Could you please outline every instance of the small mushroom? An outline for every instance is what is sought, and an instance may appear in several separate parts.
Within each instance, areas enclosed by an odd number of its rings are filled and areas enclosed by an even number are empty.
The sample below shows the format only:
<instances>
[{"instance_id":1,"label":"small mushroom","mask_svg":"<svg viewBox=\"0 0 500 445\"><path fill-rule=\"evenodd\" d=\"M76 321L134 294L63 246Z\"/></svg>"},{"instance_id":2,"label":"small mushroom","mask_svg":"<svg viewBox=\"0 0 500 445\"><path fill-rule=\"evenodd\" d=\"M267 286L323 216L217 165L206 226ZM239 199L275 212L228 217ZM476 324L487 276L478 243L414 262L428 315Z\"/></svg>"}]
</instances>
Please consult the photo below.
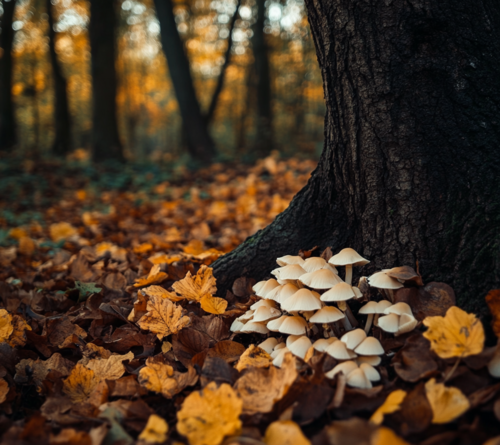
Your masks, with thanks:
<instances>
[{"instance_id":1,"label":"small mushroom","mask_svg":"<svg viewBox=\"0 0 500 445\"><path fill-rule=\"evenodd\" d=\"M301 264L302 267L306 272L310 273L323 268L327 265L327 263L323 258L319 257L311 257L307 259L306 259L303 264Z\"/></svg>"},{"instance_id":2,"label":"small mushroom","mask_svg":"<svg viewBox=\"0 0 500 445\"><path fill-rule=\"evenodd\" d=\"M380 327L383 331L391 333L395 333L398 331L399 327L399 316L395 314L390 314L379 318L378 321L378 327Z\"/></svg>"},{"instance_id":3,"label":"small mushroom","mask_svg":"<svg viewBox=\"0 0 500 445\"><path fill-rule=\"evenodd\" d=\"M316 351L321 352L325 352L325 351L333 342L337 340L337 338L333 337L331 337L327 339L319 339L314 342L313 345Z\"/></svg>"},{"instance_id":4,"label":"small mushroom","mask_svg":"<svg viewBox=\"0 0 500 445\"><path fill-rule=\"evenodd\" d=\"M331 288L337 284L342 282L338 275L331 271L327 269L321 269L308 273L306 273L299 277L299 281L305 285L311 288L320 290L327 289Z\"/></svg>"},{"instance_id":5,"label":"small mushroom","mask_svg":"<svg viewBox=\"0 0 500 445\"><path fill-rule=\"evenodd\" d=\"M304 263L304 259L303 258L299 256L286 255L282 257L276 259L278 265L281 266L291 265L296 264L302 265Z\"/></svg>"},{"instance_id":6,"label":"small mushroom","mask_svg":"<svg viewBox=\"0 0 500 445\"><path fill-rule=\"evenodd\" d=\"M249 310L247 311L239 317L236 319L242 322L246 322L252 320L255 310Z\"/></svg>"},{"instance_id":7,"label":"small mushroom","mask_svg":"<svg viewBox=\"0 0 500 445\"><path fill-rule=\"evenodd\" d=\"M413 316L413 314L411 308L407 303L403 302L399 302L388 307L384 310L384 314L395 314L400 316L404 314L408 315Z\"/></svg>"},{"instance_id":8,"label":"small mushroom","mask_svg":"<svg viewBox=\"0 0 500 445\"><path fill-rule=\"evenodd\" d=\"M350 248L345 248L335 255L330 258L329 263L335 266L346 266L346 271L345 282L351 285L352 281L352 266L361 266L365 265L369 263L369 261L359 255L354 249Z\"/></svg>"},{"instance_id":9,"label":"small mushroom","mask_svg":"<svg viewBox=\"0 0 500 445\"><path fill-rule=\"evenodd\" d=\"M317 293L304 288L297 291L290 297L285 300L281 305L282 309L286 310L288 312L311 311L318 310L322 308L322 303Z\"/></svg>"},{"instance_id":10,"label":"small mushroom","mask_svg":"<svg viewBox=\"0 0 500 445\"><path fill-rule=\"evenodd\" d=\"M278 343L277 339L273 337L270 337L261 343L257 345L269 354L271 354Z\"/></svg>"},{"instance_id":11,"label":"small mushroom","mask_svg":"<svg viewBox=\"0 0 500 445\"><path fill-rule=\"evenodd\" d=\"M404 287L399 281L389 276L384 272L377 272L369 277L368 279L370 286L377 288L383 291L387 290L387 293L384 292L383 295L389 298L392 302L394 301L393 290L398 289Z\"/></svg>"},{"instance_id":12,"label":"small mushroom","mask_svg":"<svg viewBox=\"0 0 500 445\"><path fill-rule=\"evenodd\" d=\"M279 284L276 279L272 278L268 280L261 286L260 286L258 291L255 291L256 295L262 298L266 298L264 297L272 290L279 285Z\"/></svg>"},{"instance_id":13,"label":"small mushroom","mask_svg":"<svg viewBox=\"0 0 500 445\"><path fill-rule=\"evenodd\" d=\"M279 268L279 273L278 277L280 281L289 280L296 280L301 276L305 274L306 272L300 265L296 264L292 264Z\"/></svg>"},{"instance_id":14,"label":"small mushroom","mask_svg":"<svg viewBox=\"0 0 500 445\"><path fill-rule=\"evenodd\" d=\"M277 353L273 360L272 364L277 367L281 367L283 361L286 354L290 352L288 348L286 347L283 348L277 351Z\"/></svg>"},{"instance_id":15,"label":"small mushroom","mask_svg":"<svg viewBox=\"0 0 500 445\"><path fill-rule=\"evenodd\" d=\"M371 383L361 368L357 368L350 373L347 377L347 384L353 387L363 389L369 389L373 387Z\"/></svg>"},{"instance_id":16,"label":"small mushroom","mask_svg":"<svg viewBox=\"0 0 500 445\"><path fill-rule=\"evenodd\" d=\"M231 323L230 329L232 332L237 333L241 332L241 329L244 325L245 324L241 321L237 319L235 319L232 324Z\"/></svg>"},{"instance_id":17,"label":"small mushroom","mask_svg":"<svg viewBox=\"0 0 500 445\"><path fill-rule=\"evenodd\" d=\"M300 289L295 285L291 283L286 283L280 290L276 301L281 305L290 297L296 292Z\"/></svg>"},{"instance_id":18,"label":"small mushroom","mask_svg":"<svg viewBox=\"0 0 500 445\"><path fill-rule=\"evenodd\" d=\"M380 302L375 302L371 301L364 305L357 313L362 314L368 315L367 320L365 326L365 331L367 335L371 327L374 316L375 316L375 324L377 327L378 319L378 315L383 314L386 308L392 305L389 301L385 300L381 300Z\"/></svg>"},{"instance_id":19,"label":"small mushroom","mask_svg":"<svg viewBox=\"0 0 500 445\"><path fill-rule=\"evenodd\" d=\"M287 315L282 315L282 316L276 319L269 321L266 326L270 331L279 332L279 329L281 325L288 317Z\"/></svg>"},{"instance_id":20,"label":"small mushroom","mask_svg":"<svg viewBox=\"0 0 500 445\"><path fill-rule=\"evenodd\" d=\"M361 329L357 329L348 332L342 336L340 340L345 343L348 349L353 350L364 340L367 338L365 331Z\"/></svg>"},{"instance_id":21,"label":"small mushroom","mask_svg":"<svg viewBox=\"0 0 500 445\"><path fill-rule=\"evenodd\" d=\"M295 335L300 335L306 333L307 323L302 317L298 316L288 316L279 327L279 332L284 334Z\"/></svg>"},{"instance_id":22,"label":"small mushroom","mask_svg":"<svg viewBox=\"0 0 500 445\"><path fill-rule=\"evenodd\" d=\"M252 288L253 292L256 294L259 292L266 283L267 281L265 280L263 281L257 282Z\"/></svg>"},{"instance_id":23,"label":"small mushroom","mask_svg":"<svg viewBox=\"0 0 500 445\"><path fill-rule=\"evenodd\" d=\"M253 319L251 319L255 322L265 322L270 320L275 319L281 316L281 311L278 310L278 309L265 306L261 306L255 310L255 312L253 315Z\"/></svg>"},{"instance_id":24,"label":"small mushroom","mask_svg":"<svg viewBox=\"0 0 500 445\"><path fill-rule=\"evenodd\" d=\"M368 337L360 343L354 350L355 353L364 356L383 355L385 352L382 346L378 340L374 337Z\"/></svg>"},{"instance_id":25,"label":"small mushroom","mask_svg":"<svg viewBox=\"0 0 500 445\"><path fill-rule=\"evenodd\" d=\"M303 359L305 358L307 352L312 345L311 341L310 340L307 336L301 336L300 338L295 341L289 346L288 347L290 351L293 354Z\"/></svg>"},{"instance_id":26,"label":"small mushroom","mask_svg":"<svg viewBox=\"0 0 500 445\"><path fill-rule=\"evenodd\" d=\"M325 306L317 311L311 318L310 316L309 322L314 323L332 323L340 320L346 317L341 311L336 308L332 306Z\"/></svg>"},{"instance_id":27,"label":"small mushroom","mask_svg":"<svg viewBox=\"0 0 500 445\"><path fill-rule=\"evenodd\" d=\"M250 332L254 333L265 334L269 333L269 331L264 323L260 323L251 321L249 321L241 328L240 332L250 333Z\"/></svg>"},{"instance_id":28,"label":"small mushroom","mask_svg":"<svg viewBox=\"0 0 500 445\"><path fill-rule=\"evenodd\" d=\"M361 363L366 363L372 366L377 366L381 363L381 359L382 360L380 356L359 356L356 360L359 365L363 364Z\"/></svg>"},{"instance_id":29,"label":"small mushroom","mask_svg":"<svg viewBox=\"0 0 500 445\"><path fill-rule=\"evenodd\" d=\"M347 360L357 357L355 353L353 358L352 352L350 353L347 349L346 345L342 341L336 340L324 351L334 358L338 360Z\"/></svg>"},{"instance_id":30,"label":"small mushroom","mask_svg":"<svg viewBox=\"0 0 500 445\"><path fill-rule=\"evenodd\" d=\"M359 367L364 373L367 378L372 382L375 382L380 380L381 378L379 373L374 367L367 363L361 363Z\"/></svg>"},{"instance_id":31,"label":"small mushroom","mask_svg":"<svg viewBox=\"0 0 500 445\"><path fill-rule=\"evenodd\" d=\"M304 335L289 335L286 339L286 345L288 348L297 340L303 336Z\"/></svg>"},{"instance_id":32,"label":"small mushroom","mask_svg":"<svg viewBox=\"0 0 500 445\"><path fill-rule=\"evenodd\" d=\"M358 365L353 361L346 361L337 365L332 369L326 373L325 372L325 377L332 379L336 376L335 375L341 372L345 375L347 376L352 372L357 369L358 369Z\"/></svg>"},{"instance_id":33,"label":"small mushroom","mask_svg":"<svg viewBox=\"0 0 500 445\"><path fill-rule=\"evenodd\" d=\"M272 300L278 302L278 296L281 290L284 286L285 285L279 285L266 294L265 299Z\"/></svg>"},{"instance_id":34,"label":"small mushroom","mask_svg":"<svg viewBox=\"0 0 500 445\"><path fill-rule=\"evenodd\" d=\"M398 331L394 334L397 336L405 333L410 332L418 325L418 321L413 315L409 315L405 313L400 316L399 320Z\"/></svg>"},{"instance_id":35,"label":"small mushroom","mask_svg":"<svg viewBox=\"0 0 500 445\"><path fill-rule=\"evenodd\" d=\"M344 282L340 282L334 286L328 291L321 295L320 299L325 302L336 302L340 309L346 312L348 319L348 323L344 324L347 330L351 330L353 326L357 325L357 321L352 314L346 300L348 300L356 297L356 293L354 291L352 286Z\"/></svg>"},{"instance_id":36,"label":"small mushroom","mask_svg":"<svg viewBox=\"0 0 500 445\"><path fill-rule=\"evenodd\" d=\"M264 306L267 307L272 308L276 307L276 303L272 300L262 299L251 305L250 308L251 310L255 310L259 308Z\"/></svg>"}]
</instances>

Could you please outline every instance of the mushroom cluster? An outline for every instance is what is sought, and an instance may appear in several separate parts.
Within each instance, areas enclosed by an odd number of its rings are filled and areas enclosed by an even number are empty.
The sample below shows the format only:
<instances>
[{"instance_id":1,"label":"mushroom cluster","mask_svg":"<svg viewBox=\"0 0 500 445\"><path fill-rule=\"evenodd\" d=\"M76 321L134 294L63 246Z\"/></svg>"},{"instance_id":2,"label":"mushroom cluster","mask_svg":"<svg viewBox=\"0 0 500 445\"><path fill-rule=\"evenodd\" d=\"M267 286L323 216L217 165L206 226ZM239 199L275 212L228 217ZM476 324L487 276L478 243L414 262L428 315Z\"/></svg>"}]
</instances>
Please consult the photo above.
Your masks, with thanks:
<instances>
[{"instance_id":1,"label":"mushroom cluster","mask_svg":"<svg viewBox=\"0 0 500 445\"><path fill-rule=\"evenodd\" d=\"M378 272L367 279L362 276L360 286L378 288L383 299L379 301L368 301L357 313L368 316L363 330L355 327L359 325L347 301L365 299L367 294L352 284L352 268L370 263L353 249L347 247L327 261L320 257L303 258L299 256L288 255L277 259L279 267L270 272L274 277L253 285L253 291L259 300L250 306L248 311L233 321L231 329L234 333L254 333L270 335L259 347L269 353L275 366L280 366L287 351L307 362L315 353L326 353L341 363L325 374L330 379L340 372L346 376L348 385L360 388L371 388L372 382L380 380L380 375L374 367L379 365L384 351L378 339L369 335L372 325L396 335L411 331L418 323L407 303L394 303L393 290L403 287L404 280L413 279L410 268L397 268ZM339 275L337 269L340 265L345 267L344 281ZM283 334L287 336L282 342L271 333Z\"/></svg>"}]
</instances>

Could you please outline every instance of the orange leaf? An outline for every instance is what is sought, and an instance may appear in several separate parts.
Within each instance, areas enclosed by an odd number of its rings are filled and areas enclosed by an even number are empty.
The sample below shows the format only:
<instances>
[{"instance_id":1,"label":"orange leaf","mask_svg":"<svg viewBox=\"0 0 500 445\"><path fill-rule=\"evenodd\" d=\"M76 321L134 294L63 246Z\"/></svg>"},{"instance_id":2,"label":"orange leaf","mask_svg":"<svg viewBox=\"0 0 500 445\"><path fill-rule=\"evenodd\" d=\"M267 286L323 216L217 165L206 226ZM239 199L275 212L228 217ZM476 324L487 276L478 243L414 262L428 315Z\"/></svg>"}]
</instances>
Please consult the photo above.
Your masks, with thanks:
<instances>
[{"instance_id":1,"label":"orange leaf","mask_svg":"<svg viewBox=\"0 0 500 445\"><path fill-rule=\"evenodd\" d=\"M146 286L152 284L159 283L165 280L169 276L164 272L160 272L160 265L158 264L152 267L147 277L145 278L141 278L137 279L134 285L136 287L141 287Z\"/></svg>"},{"instance_id":2,"label":"orange leaf","mask_svg":"<svg viewBox=\"0 0 500 445\"><path fill-rule=\"evenodd\" d=\"M206 295L213 295L216 291L216 280L213 276L212 269L202 264L196 276L192 277L191 273L187 271L186 277L178 282L174 283L173 288L180 295L189 300L199 301Z\"/></svg>"},{"instance_id":3,"label":"orange leaf","mask_svg":"<svg viewBox=\"0 0 500 445\"><path fill-rule=\"evenodd\" d=\"M227 307L228 303L227 301L221 298L210 296L212 295L204 295L200 301L201 308L206 312L213 314L219 315L224 313Z\"/></svg>"}]
</instances>

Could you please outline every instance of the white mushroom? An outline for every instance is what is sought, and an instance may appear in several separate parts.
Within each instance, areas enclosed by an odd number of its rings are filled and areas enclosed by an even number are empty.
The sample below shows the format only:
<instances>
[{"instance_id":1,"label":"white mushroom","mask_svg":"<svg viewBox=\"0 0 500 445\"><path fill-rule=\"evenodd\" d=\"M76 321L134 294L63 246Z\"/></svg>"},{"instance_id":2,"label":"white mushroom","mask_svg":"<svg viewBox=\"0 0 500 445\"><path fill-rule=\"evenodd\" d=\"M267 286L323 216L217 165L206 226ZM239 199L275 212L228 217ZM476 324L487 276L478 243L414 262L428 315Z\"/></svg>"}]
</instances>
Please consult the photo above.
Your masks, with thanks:
<instances>
[{"instance_id":1,"label":"white mushroom","mask_svg":"<svg viewBox=\"0 0 500 445\"><path fill-rule=\"evenodd\" d=\"M359 367L364 373L367 378L372 382L379 381L381 378L379 372L372 366L367 363L362 363Z\"/></svg>"},{"instance_id":2,"label":"white mushroom","mask_svg":"<svg viewBox=\"0 0 500 445\"><path fill-rule=\"evenodd\" d=\"M366 356L381 355L385 353L384 349L378 340L374 337L368 337L360 343L354 350L355 353L361 355Z\"/></svg>"},{"instance_id":3,"label":"white mushroom","mask_svg":"<svg viewBox=\"0 0 500 445\"><path fill-rule=\"evenodd\" d=\"M334 358L338 360L348 360L355 357L357 355L352 356L352 352L348 352L346 345L342 341L336 340L324 351L330 355Z\"/></svg>"},{"instance_id":4,"label":"white mushroom","mask_svg":"<svg viewBox=\"0 0 500 445\"><path fill-rule=\"evenodd\" d=\"M321 301L317 293L304 288L297 291L290 297L285 300L281 305L283 309L289 312L309 311L313 310L317 310L321 309L322 305Z\"/></svg>"},{"instance_id":5,"label":"white mushroom","mask_svg":"<svg viewBox=\"0 0 500 445\"><path fill-rule=\"evenodd\" d=\"M309 322L314 323L332 323L340 320L344 318L345 316L341 311L336 308L332 306L325 306L317 311L311 318L310 316Z\"/></svg>"},{"instance_id":6,"label":"white mushroom","mask_svg":"<svg viewBox=\"0 0 500 445\"><path fill-rule=\"evenodd\" d=\"M290 351L293 354L303 359L305 358L307 352L312 345L311 341L310 340L307 336L301 336L300 338L295 341L289 346L288 347Z\"/></svg>"},{"instance_id":7,"label":"white mushroom","mask_svg":"<svg viewBox=\"0 0 500 445\"><path fill-rule=\"evenodd\" d=\"M265 334L269 333L269 331L264 323L259 323L251 321L249 321L241 328L240 332L250 333L248 332L256 333Z\"/></svg>"},{"instance_id":8,"label":"white mushroom","mask_svg":"<svg viewBox=\"0 0 500 445\"><path fill-rule=\"evenodd\" d=\"M378 321L378 326L383 330L386 332L392 333L396 333L398 331L399 327L399 316L395 314L390 314L379 318Z\"/></svg>"},{"instance_id":9,"label":"white mushroom","mask_svg":"<svg viewBox=\"0 0 500 445\"><path fill-rule=\"evenodd\" d=\"M341 363L337 365L331 370L326 373L325 372L325 377L332 379L340 372L347 376L352 372L357 369L358 369L358 365L353 361L347 361Z\"/></svg>"},{"instance_id":10,"label":"white mushroom","mask_svg":"<svg viewBox=\"0 0 500 445\"><path fill-rule=\"evenodd\" d=\"M288 348L286 347L281 349L280 349L277 354L276 357L274 357L272 364L277 367L281 367L283 361L286 354L286 353L290 352Z\"/></svg>"},{"instance_id":11,"label":"white mushroom","mask_svg":"<svg viewBox=\"0 0 500 445\"><path fill-rule=\"evenodd\" d=\"M284 334L295 335L300 335L306 333L307 323L302 317L298 316L288 316L279 327L279 332Z\"/></svg>"},{"instance_id":12,"label":"white mushroom","mask_svg":"<svg viewBox=\"0 0 500 445\"><path fill-rule=\"evenodd\" d=\"M267 328L271 331L278 332L281 325L288 317L287 315L283 315L277 319L272 320L267 323Z\"/></svg>"},{"instance_id":13,"label":"white mushroom","mask_svg":"<svg viewBox=\"0 0 500 445\"><path fill-rule=\"evenodd\" d=\"M236 319L239 321L244 322L251 321L255 312L254 310L247 310L246 312Z\"/></svg>"},{"instance_id":14,"label":"white mushroom","mask_svg":"<svg viewBox=\"0 0 500 445\"><path fill-rule=\"evenodd\" d=\"M294 342L304 336L302 335L289 335L286 339L286 345L289 349Z\"/></svg>"},{"instance_id":15,"label":"white mushroom","mask_svg":"<svg viewBox=\"0 0 500 445\"><path fill-rule=\"evenodd\" d=\"M250 306L250 309L255 310L259 308L260 307L265 306L271 308L272 308L276 307L276 303L272 300L263 299L261 300L260 300Z\"/></svg>"},{"instance_id":16,"label":"white mushroom","mask_svg":"<svg viewBox=\"0 0 500 445\"><path fill-rule=\"evenodd\" d=\"M276 301L281 305L290 297L296 292L300 289L292 283L286 283L280 290L277 296L277 297Z\"/></svg>"},{"instance_id":17,"label":"white mushroom","mask_svg":"<svg viewBox=\"0 0 500 445\"><path fill-rule=\"evenodd\" d=\"M306 259L303 264L301 264L302 268L307 272L309 273L324 268L327 264L327 263L323 258L319 257L311 257L307 259Z\"/></svg>"},{"instance_id":18,"label":"white mushroom","mask_svg":"<svg viewBox=\"0 0 500 445\"><path fill-rule=\"evenodd\" d=\"M363 364L361 363L366 363L372 366L377 366L381 363L381 359L382 360L380 356L359 356L356 360L359 365Z\"/></svg>"},{"instance_id":19,"label":"white mushroom","mask_svg":"<svg viewBox=\"0 0 500 445\"><path fill-rule=\"evenodd\" d=\"M235 319L231 325L230 330L235 333L237 333L241 331L241 329L244 325L245 324L241 321L237 319Z\"/></svg>"},{"instance_id":20,"label":"white mushroom","mask_svg":"<svg viewBox=\"0 0 500 445\"><path fill-rule=\"evenodd\" d=\"M259 287L259 290L255 292L257 296L263 298L272 290L279 285L279 284L276 279L270 278L272 279L267 280L263 285Z\"/></svg>"},{"instance_id":21,"label":"white mushroom","mask_svg":"<svg viewBox=\"0 0 500 445\"><path fill-rule=\"evenodd\" d=\"M303 258L299 256L286 255L282 257L276 259L278 265L283 266L295 264L299 264L300 265L304 263L304 259Z\"/></svg>"},{"instance_id":22,"label":"white mushroom","mask_svg":"<svg viewBox=\"0 0 500 445\"><path fill-rule=\"evenodd\" d=\"M409 315L405 313L400 316L399 321L398 331L394 334L397 336L405 333L410 332L418 325L418 321L413 315Z\"/></svg>"},{"instance_id":23,"label":"white mushroom","mask_svg":"<svg viewBox=\"0 0 500 445\"><path fill-rule=\"evenodd\" d=\"M361 266L365 265L369 263L369 261L359 255L354 249L350 248L345 248L335 255L330 258L329 263L335 266L346 266L346 271L345 282L351 285L352 281L352 266Z\"/></svg>"},{"instance_id":24,"label":"white mushroom","mask_svg":"<svg viewBox=\"0 0 500 445\"><path fill-rule=\"evenodd\" d=\"M362 389L368 389L372 388L372 384L368 379L362 369L359 368L352 371L347 377L347 384L350 386Z\"/></svg>"},{"instance_id":25,"label":"white mushroom","mask_svg":"<svg viewBox=\"0 0 500 445\"><path fill-rule=\"evenodd\" d=\"M353 350L364 340L367 338L365 331L361 329L357 329L348 332L342 336L340 340L345 343L348 349Z\"/></svg>"},{"instance_id":26,"label":"white mushroom","mask_svg":"<svg viewBox=\"0 0 500 445\"><path fill-rule=\"evenodd\" d=\"M337 340L337 338L333 337L331 337L327 339L319 339L314 342L313 345L316 351L321 352L325 352L325 351L333 342Z\"/></svg>"},{"instance_id":27,"label":"white mushroom","mask_svg":"<svg viewBox=\"0 0 500 445\"><path fill-rule=\"evenodd\" d=\"M313 272L303 274L299 279L300 282L307 286L311 288L320 290L327 289L331 288L337 284L342 282L338 275L331 271L327 269L320 269Z\"/></svg>"},{"instance_id":28,"label":"white mushroom","mask_svg":"<svg viewBox=\"0 0 500 445\"><path fill-rule=\"evenodd\" d=\"M269 354L271 354L278 343L277 339L273 337L270 337L261 343L257 345Z\"/></svg>"},{"instance_id":29,"label":"white mushroom","mask_svg":"<svg viewBox=\"0 0 500 445\"><path fill-rule=\"evenodd\" d=\"M255 312L253 315L253 319L251 319L255 322L265 322L269 320L275 319L281 316L281 311L277 310L279 309L263 306L261 306L255 310Z\"/></svg>"},{"instance_id":30,"label":"white mushroom","mask_svg":"<svg viewBox=\"0 0 500 445\"><path fill-rule=\"evenodd\" d=\"M279 280L283 281L284 280L296 280L301 276L305 274L306 272L300 265L296 264L292 264L280 268L279 271L279 277L278 275Z\"/></svg>"}]
</instances>

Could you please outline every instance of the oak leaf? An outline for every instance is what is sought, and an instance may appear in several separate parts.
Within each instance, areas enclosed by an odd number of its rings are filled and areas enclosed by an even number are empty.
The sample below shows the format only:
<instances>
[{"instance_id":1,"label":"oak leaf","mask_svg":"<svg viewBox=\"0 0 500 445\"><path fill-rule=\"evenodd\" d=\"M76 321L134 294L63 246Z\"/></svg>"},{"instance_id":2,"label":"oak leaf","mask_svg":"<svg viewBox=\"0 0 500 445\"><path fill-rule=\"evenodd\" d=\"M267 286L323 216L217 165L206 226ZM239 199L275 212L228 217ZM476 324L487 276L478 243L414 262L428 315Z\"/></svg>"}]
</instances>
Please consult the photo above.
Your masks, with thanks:
<instances>
[{"instance_id":1,"label":"oak leaf","mask_svg":"<svg viewBox=\"0 0 500 445\"><path fill-rule=\"evenodd\" d=\"M160 271L160 265L158 264L152 267L147 277L142 277L135 280L134 287L141 287L153 284L160 283L168 277L167 273Z\"/></svg>"},{"instance_id":2,"label":"oak leaf","mask_svg":"<svg viewBox=\"0 0 500 445\"><path fill-rule=\"evenodd\" d=\"M83 365L77 364L73 369L68 377L63 381L63 392L69 396L74 403L79 403L87 400L100 381L96 376L94 371L87 368Z\"/></svg>"},{"instance_id":3,"label":"oak leaf","mask_svg":"<svg viewBox=\"0 0 500 445\"><path fill-rule=\"evenodd\" d=\"M150 297L154 296L158 296L162 298L167 298L175 302L180 301L184 299L184 297L178 296L176 293L167 291L167 290L159 286L155 285L152 285L141 290L145 294Z\"/></svg>"},{"instance_id":4,"label":"oak leaf","mask_svg":"<svg viewBox=\"0 0 500 445\"><path fill-rule=\"evenodd\" d=\"M200 301L205 295L213 295L216 291L216 280L213 276L212 269L204 265L202 265L195 276L193 277L189 271L186 274L185 278L173 284L173 290L188 300Z\"/></svg>"},{"instance_id":5,"label":"oak leaf","mask_svg":"<svg viewBox=\"0 0 500 445\"><path fill-rule=\"evenodd\" d=\"M429 329L423 334L431 343L431 348L440 358L463 357L478 354L483 350L485 338L483 326L474 314L469 314L454 305L448 309L445 317L438 316L425 318L423 322Z\"/></svg>"},{"instance_id":6,"label":"oak leaf","mask_svg":"<svg viewBox=\"0 0 500 445\"><path fill-rule=\"evenodd\" d=\"M387 397L385 401L373 414L370 419L371 423L378 425L382 424L385 414L389 414L394 412L400 409L401 404L406 396L406 391L398 389L399 390L392 391Z\"/></svg>"},{"instance_id":7,"label":"oak leaf","mask_svg":"<svg viewBox=\"0 0 500 445\"><path fill-rule=\"evenodd\" d=\"M169 365L163 362L159 359L149 357L146 361L146 366L140 369L138 377L139 383L148 390L162 394L165 398L171 398L183 390L186 386L192 386L197 382L198 378L197 374L194 368L189 365L187 373L181 373L176 371Z\"/></svg>"},{"instance_id":8,"label":"oak leaf","mask_svg":"<svg viewBox=\"0 0 500 445\"><path fill-rule=\"evenodd\" d=\"M155 414L151 414L145 427L139 436L139 439L144 441L148 443L162 443L166 441L168 429L168 424L164 419L159 416Z\"/></svg>"},{"instance_id":9,"label":"oak leaf","mask_svg":"<svg viewBox=\"0 0 500 445\"><path fill-rule=\"evenodd\" d=\"M168 299L166 299L156 296L152 296L147 303L147 313L139 319L137 323L141 329L148 330L156 334L159 340L168 335L179 332L183 328L187 326L190 322L189 317L183 315L183 310L181 306L178 306Z\"/></svg>"},{"instance_id":10,"label":"oak leaf","mask_svg":"<svg viewBox=\"0 0 500 445\"><path fill-rule=\"evenodd\" d=\"M116 380L120 378L125 372L125 368L122 362L125 360L131 360L134 358L134 354L130 352L124 355L112 355L107 358L99 358L90 360L86 365L87 368L95 372L95 377L99 380Z\"/></svg>"},{"instance_id":11,"label":"oak leaf","mask_svg":"<svg viewBox=\"0 0 500 445\"><path fill-rule=\"evenodd\" d=\"M470 403L467 397L456 387L447 387L442 383L436 383L434 378L428 381L425 385L426 395L432 408L433 414L432 423L438 424L447 423L460 416L468 410L470 406Z\"/></svg>"},{"instance_id":12,"label":"oak leaf","mask_svg":"<svg viewBox=\"0 0 500 445\"><path fill-rule=\"evenodd\" d=\"M272 359L270 355L265 351L259 347L252 344L251 346L244 351L235 367L239 371L252 367L261 368L265 368L269 367L272 363Z\"/></svg>"},{"instance_id":13,"label":"oak leaf","mask_svg":"<svg viewBox=\"0 0 500 445\"><path fill-rule=\"evenodd\" d=\"M8 392L9 392L9 386L7 382L2 378L0 378L0 404L1 404L6 400Z\"/></svg>"},{"instance_id":14,"label":"oak leaf","mask_svg":"<svg viewBox=\"0 0 500 445\"><path fill-rule=\"evenodd\" d=\"M187 396L182 405L181 409L177 414L178 421L177 425L177 429L180 434L187 437L190 445L219 445L225 436L235 434L240 431L242 424L239 418L242 411L243 402L237 395L230 385L224 383L218 389L215 382L211 382L201 391L196 391Z\"/></svg>"},{"instance_id":15,"label":"oak leaf","mask_svg":"<svg viewBox=\"0 0 500 445\"><path fill-rule=\"evenodd\" d=\"M200 303L201 307L205 312L217 315L223 314L227 308L228 302L222 298L214 297L210 295L206 295L201 298Z\"/></svg>"},{"instance_id":16,"label":"oak leaf","mask_svg":"<svg viewBox=\"0 0 500 445\"><path fill-rule=\"evenodd\" d=\"M294 422L290 420L284 421L275 421L268 426L265 433L264 442L267 445L310 445L311 443L304 435L298 425Z\"/></svg>"}]
</instances>

